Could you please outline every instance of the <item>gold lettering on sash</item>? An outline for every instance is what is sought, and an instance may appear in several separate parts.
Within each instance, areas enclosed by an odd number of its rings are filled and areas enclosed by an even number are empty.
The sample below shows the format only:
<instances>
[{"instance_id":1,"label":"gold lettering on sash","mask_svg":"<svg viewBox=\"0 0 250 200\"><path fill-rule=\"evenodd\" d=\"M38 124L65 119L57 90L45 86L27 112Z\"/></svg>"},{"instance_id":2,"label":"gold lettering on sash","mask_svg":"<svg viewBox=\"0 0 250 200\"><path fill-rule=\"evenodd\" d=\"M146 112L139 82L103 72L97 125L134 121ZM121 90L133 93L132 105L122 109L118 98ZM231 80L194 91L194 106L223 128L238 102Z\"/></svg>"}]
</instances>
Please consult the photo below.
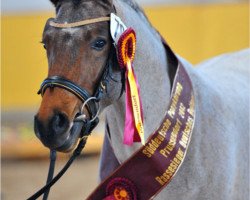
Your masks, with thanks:
<instances>
[{"instance_id":1,"label":"gold lettering on sash","mask_svg":"<svg viewBox=\"0 0 250 200\"><path fill-rule=\"evenodd\" d=\"M178 167L181 163L184 157L184 152L179 148L177 153L175 157L173 159L168 167L162 175L155 177L155 180L161 185L163 185L167 183L176 172Z\"/></svg>"},{"instance_id":2,"label":"gold lettering on sash","mask_svg":"<svg viewBox=\"0 0 250 200\"><path fill-rule=\"evenodd\" d=\"M145 146L142 152L144 152L142 153L148 157L148 158L152 157L152 156L155 152L157 149L161 144L164 140L164 137L161 135L156 135L158 136L154 138L146 145Z\"/></svg>"},{"instance_id":3,"label":"gold lettering on sash","mask_svg":"<svg viewBox=\"0 0 250 200\"><path fill-rule=\"evenodd\" d=\"M190 135L193 123L193 118L189 116L187 120L187 121L184 131L182 132L183 134L179 143L185 148L187 148L189 138L189 134Z\"/></svg>"},{"instance_id":4,"label":"gold lettering on sash","mask_svg":"<svg viewBox=\"0 0 250 200\"><path fill-rule=\"evenodd\" d=\"M174 116L176 111L176 107L179 100L179 98L183 89L183 87L178 81L176 87L171 103L170 108L168 112L168 113L172 119Z\"/></svg>"},{"instance_id":5,"label":"gold lettering on sash","mask_svg":"<svg viewBox=\"0 0 250 200\"><path fill-rule=\"evenodd\" d=\"M166 136L166 132L167 132L171 124L171 121L168 119L166 119L166 120L163 124L162 128L157 132L164 137Z\"/></svg>"},{"instance_id":6,"label":"gold lettering on sash","mask_svg":"<svg viewBox=\"0 0 250 200\"><path fill-rule=\"evenodd\" d=\"M176 144L177 137L180 130L180 128L182 124L180 120L178 118L177 121L174 127L173 128L172 132L170 136L169 142L166 147L160 150L160 152L163 156L167 158L172 150L173 150Z\"/></svg>"},{"instance_id":7,"label":"gold lettering on sash","mask_svg":"<svg viewBox=\"0 0 250 200\"><path fill-rule=\"evenodd\" d=\"M147 143L142 152L146 157L151 158L157 152L161 154L165 158L171 159L169 164L163 172L159 175L154 178L162 186L169 182L177 171L184 158L184 152L188 145L191 132L194 121L194 96L192 95L188 105L184 105L184 103L179 101L182 94L183 87L181 83L177 82L176 84L176 88L174 92L168 113L169 116L174 119L175 117L176 121L174 125L172 119L166 119L163 123L161 129L157 132L157 136L153 138ZM160 146L166 139L166 137L169 137L168 142L165 146L161 147ZM179 147L175 156L172 155L175 151L177 147L176 146L177 142L181 146ZM170 130L170 135L167 135ZM184 120L185 122L180 121ZM180 138L179 133L181 136ZM178 114L178 116L175 115Z\"/></svg>"},{"instance_id":8,"label":"gold lettering on sash","mask_svg":"<svg viewBox=\"0 0 250 200\"><path fill-rule=\"evenodd\" d=\"M180 103L179 112L178 113L181 118L184 118L185 117L186 109L186 107L182 104L184 103Z\"/></svg>"}]
</instances>

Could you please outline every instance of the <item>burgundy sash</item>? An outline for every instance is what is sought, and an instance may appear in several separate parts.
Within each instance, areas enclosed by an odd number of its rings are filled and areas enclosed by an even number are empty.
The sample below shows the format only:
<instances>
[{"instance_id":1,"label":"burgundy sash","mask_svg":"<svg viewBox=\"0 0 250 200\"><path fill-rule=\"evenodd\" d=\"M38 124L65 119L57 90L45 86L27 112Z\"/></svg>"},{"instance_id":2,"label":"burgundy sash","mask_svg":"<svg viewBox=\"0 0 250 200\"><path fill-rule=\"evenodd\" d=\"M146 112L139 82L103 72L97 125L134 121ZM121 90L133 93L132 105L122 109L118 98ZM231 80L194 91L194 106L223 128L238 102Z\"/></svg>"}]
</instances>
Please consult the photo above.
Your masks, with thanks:
<instances>
[{"instance_id":1,"label":"burgundy sash","mask_svg":"<svg viewBox=\"0 0 250 200\"><path fill-rule=\"evenodd\" d=\"M184 160L190 140L194 122L194 96L191 81L186 71L180 62L179 62L173 86L169 108L161 125L149 139L146 144L142 147L121 166L109 177L99 185L91 195L86 199L91 200L108 200L115 199L123 200L127 199L132 200L146 200L152 198L168 184L176 173Z\"/></svg>"}]
</instances>

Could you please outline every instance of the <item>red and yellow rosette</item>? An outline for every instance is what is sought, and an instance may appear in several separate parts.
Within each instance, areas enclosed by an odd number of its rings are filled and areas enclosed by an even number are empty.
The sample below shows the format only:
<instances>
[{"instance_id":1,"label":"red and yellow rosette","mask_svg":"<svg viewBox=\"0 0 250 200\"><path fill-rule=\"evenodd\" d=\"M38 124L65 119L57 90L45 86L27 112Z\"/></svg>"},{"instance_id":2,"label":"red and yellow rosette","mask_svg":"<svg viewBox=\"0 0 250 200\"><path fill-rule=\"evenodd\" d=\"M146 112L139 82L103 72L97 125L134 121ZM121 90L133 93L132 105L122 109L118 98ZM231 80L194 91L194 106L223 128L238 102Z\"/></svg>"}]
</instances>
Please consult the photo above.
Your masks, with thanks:
<instances>
[{"instance_id":1,"label":"red and yellow rosette","mask_svg":"<svg viewBox=\"0 0 250 200\"><path fill-rule=\"evenodd\" d=\"M102 200L137 200L137 191L136 187L133 182L132 183L129 179L117 177L118 178L114 178L111 182L110 181L106 188L106 197Z\"/></svg>"},{"instance_id":2,"label":"red and yellow rosette","mask_svg":"<svg viewBox=\"0 0 250 200\"><path fill-rule=\"evenodd\" d=\"M117 44L117 55L119 64L121 68L125 68L126 86L126 114L125 118L124 137L124 144L131 145L135 142L141 142L144 146L145 142L144 137L143 118L142 107L140 96L140 92L139 85L137 81L136 76L133 69L133 61L135 56L136 42L136 36L135 32L132 28L128 28L120 37Z\"/></svg>"}]
</instances>

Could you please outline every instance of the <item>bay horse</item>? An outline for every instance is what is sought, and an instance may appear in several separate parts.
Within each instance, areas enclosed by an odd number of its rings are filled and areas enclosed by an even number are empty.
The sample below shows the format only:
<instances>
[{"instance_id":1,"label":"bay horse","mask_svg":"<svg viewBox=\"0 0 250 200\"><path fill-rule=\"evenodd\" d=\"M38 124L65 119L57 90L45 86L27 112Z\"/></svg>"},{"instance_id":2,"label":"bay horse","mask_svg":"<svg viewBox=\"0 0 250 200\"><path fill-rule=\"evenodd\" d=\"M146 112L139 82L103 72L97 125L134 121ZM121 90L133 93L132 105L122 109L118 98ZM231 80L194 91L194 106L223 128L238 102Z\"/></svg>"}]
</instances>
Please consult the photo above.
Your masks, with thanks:
<instances>
[{"instance_id":1,"label":"bay horse","mask_svg":"<svg viewBox=\"0 0 250 200\"><path fill-rule=\"evenodd\" d=\"M106 130L100 164L100 180L104 180L108 176L119 166L127 160L142 145L136 142L131 146L123 145L123 136L125 112L124 77L124 71L119 68L110 34L108 20L71 28L57 28L50 25L53 20L61 24L78 22L83 20L109 16L112 12L119 16L128 27L133 27L136 33L137 41L134 69L140 86L144 118L145 139L149 137L159 125L168 107L173 80L176 70L176 60L169 49L165 49L160 35L151 25L141 8L132 0L105 0L101 1L87 0L51 0L56 9L56 18L48 20L44 29L42 42L47 52L48 64L48 77L61 77L60 81L65 81L69 84L74 83L81 88L84 88L86 98L82 99L75 93L59 86L55 87L48 85L45 90L40 92L44 95L39 109L34 121L36 135L46 147L64 152L69 152L75 147L83 127L77 120L83 110L87 118L94 119L98 113L93 107L97 103L95 98L89 100L87 97L94 96L99 88L100 82L105 74L106 83L99 102L100 110L106 110ZM180 169L170 184L157 195L154 199L197 199L226 200L247 199L249 194L249 75L250 62L249 57L250 50L244 50L235 53L222 55L199 64L193 68L191 64L179 56L177 57L183 64L192 81L195 96L196 108L195 112L196 116L192 137L186 157ZM86 104L82 105L85 100Z\"/></svg>"}]
</instances>

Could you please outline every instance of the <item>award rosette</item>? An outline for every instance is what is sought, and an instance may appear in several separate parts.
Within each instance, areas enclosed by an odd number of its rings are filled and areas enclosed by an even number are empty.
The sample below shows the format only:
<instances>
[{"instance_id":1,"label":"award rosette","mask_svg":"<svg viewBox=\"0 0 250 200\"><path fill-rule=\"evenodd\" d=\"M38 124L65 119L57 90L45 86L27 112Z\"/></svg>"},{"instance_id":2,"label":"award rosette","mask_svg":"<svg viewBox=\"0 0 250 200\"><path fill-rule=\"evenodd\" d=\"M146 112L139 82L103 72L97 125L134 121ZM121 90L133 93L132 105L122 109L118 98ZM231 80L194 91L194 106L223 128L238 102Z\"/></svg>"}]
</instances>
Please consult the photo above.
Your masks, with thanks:
<instances>
[{"instance_id":1,"label":"award rosette","mask_svg":"<svg viewBox=\"0 0 250 200\"><path fill-rule=\"evenodd\" d=\"M129 28L123 32L120 37L117 44L117 52L118 62L121 68L125 69L125 79L126 101L126 114L125 118L124 137L124 144L131 145L135 142L141 142L144 146L145 142L144 137L143 118L142 107L140 95L140 90L139 86L133 67L133 61L135 56L136 42L136 36L135 31L131 28Z\"/></svg>"},{"instance_id":2,"label":"award rosette","mask_svg":"<svg viewBox=\"0 0 250 200\"><path fill-rule=\"evenodd\" d=\"M134 184L129 180L125 178L115 178L107 185L106 192L107 197L103 200L137 200L136 188Z\"/></svg>"}]
</instances>

